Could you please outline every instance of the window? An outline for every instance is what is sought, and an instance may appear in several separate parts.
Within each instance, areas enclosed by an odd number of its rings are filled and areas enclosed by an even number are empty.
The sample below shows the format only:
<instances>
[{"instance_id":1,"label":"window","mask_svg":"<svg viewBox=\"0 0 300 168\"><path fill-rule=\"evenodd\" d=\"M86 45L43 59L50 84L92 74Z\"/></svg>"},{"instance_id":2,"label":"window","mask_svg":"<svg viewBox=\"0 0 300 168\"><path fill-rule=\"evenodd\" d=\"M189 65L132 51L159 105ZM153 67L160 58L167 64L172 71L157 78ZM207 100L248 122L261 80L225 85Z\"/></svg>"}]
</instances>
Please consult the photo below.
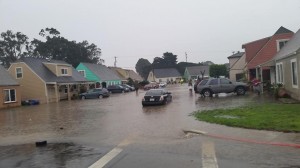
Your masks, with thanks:
<instances>
[{"instance_id":1,"label":"window","mask_svg":"<svg viewBox=\"0 0 300 168\"><path fill-rule=\"evenodd\" d=\"M230 81L226 79L220 79L220 83L223 84L231 84L231 81Z\"/></svg>"},{"instance_id":2,"label":"window","mask_svg":"<svg viewBox=\"0 0 300 168\"><path fill-rule=\"evenodd\" d=\"M16 70L16 76L17 80L18 78L22 78L23 76L23 72L21 67L17 67Z\"/></svg>"},{"instance_id":3,"label":"window","mask_svg":"<svg viewBox=\"0 0 300 168\"><path fill-rule=\"evenodd\" d=\"M7 103L16 102L16 90L14 89L4 89L4 103Z\"/></svg>"},{"instance_id":4,"label":"window","mask_svg":"<svg viewBox=\"0 0 300 168\"><path fill-rule=\"evenodd\" d=\"M62 68L61 71L62 76L63 75L67 75L68 73L67 69L68 70L67 68Z\"/></svg>"},{"instance_id":5,"label":"window","mask_svg":"<svg viewBox=\"0 0 300 168\"><path fill-rule=\"evenodd\" d=\"M212 79L209 84L210 85L218 85L218 79Z\"/></svg>"},{"instance_id":6,"label":"window","mask_svg":"<svg viewBox=\"0 0 300 168\"><path fill-rule=\"evenodd\" d=\"M78 70L78 71L82 76L86 77L85 70Z\"/></svg>"},{"instance_id":7,"label":"window","mask_svg":"<svg viewBox=\"0 0 300 168\"><path fill-rule=\"evenodd\" d=\"M64 92L66 95L68 92L68 87L69 86L65 85Z\"/></svg>"},{"instance_id":8,"label":"window","mask_svg":"<svg viewBox=\"0 0 300 168\"><path fill-rule=\"evenodd\" d=\"M291 67L292 81L292 87L297 88L298 88L298 78L297 65L297 61L296 59L292 59L291 62Z\"/></svg>"},{"instance_id":9,"label":"window","mask_svg":"<svg viewBox=\"0 0 300 168\"><path fill-rule=\"evenodd\" d=\"M283 64L281 63L276 63L276 80L278 84L281 83L279 84L283 84Z\"/></svg>"},{"instance_id":10,"label":"window","mask_svg":"<svg viewBox=\"0 0 300 168\"><path fill-rule=\"evenodd\" d=\"M280 40L277 40L277 51L278 51L284 47L284 46L288 41L288 39L284 39Z\"/></svg>"}]
</instances>

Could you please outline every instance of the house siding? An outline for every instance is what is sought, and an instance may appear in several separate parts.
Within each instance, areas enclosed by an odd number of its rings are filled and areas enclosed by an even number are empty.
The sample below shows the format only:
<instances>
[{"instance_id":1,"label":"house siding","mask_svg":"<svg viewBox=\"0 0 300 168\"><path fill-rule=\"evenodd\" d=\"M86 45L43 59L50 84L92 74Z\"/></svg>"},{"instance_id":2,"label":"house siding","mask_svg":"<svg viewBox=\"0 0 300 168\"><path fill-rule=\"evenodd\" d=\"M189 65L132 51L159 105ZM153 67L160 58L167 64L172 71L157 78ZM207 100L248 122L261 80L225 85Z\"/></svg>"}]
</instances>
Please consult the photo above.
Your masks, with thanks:
<instances>
[{"instance_id":1,"label":"house siding","mask_svg":"<svg viewBox=\"0 0 300 168\"><path fill-rule=\"evenodd\" d=\"M102 80L94 74L91 70L82 64L81 63L77 66L76 70L78 70L76 71L83 70L85 71L85 76L86 74L85 78L90 81L99 82Z\"/></svg>"},{"instance_id":2,"label":"house siding","mask_svg":"<svg viewBox=\"0 0 300 168\"><path fill-rule=\"evenodd\" d=\"M300 59L300 53L298 53L298 54L292 57L287 58L279 61L277 62L281 62L283 63L284 73L284 87L287 91L290 96L295 99L300 100L300 87L299 83L300 81L299 76L300 78L300 73L299 69L300 69L299 65ZM291 65L291 61L292 59L296 59L297 60L296 65L297 63L298 83L298 88L294 88L292 84L292 78Z\"/></svg>"},{"instance_id":3,"label":"house siding","mask_svg":"<svg viewBox=\"0 0 300 168\"><path fill-rule=\"evenodd\" d=\"M13 63L8 70L9 72L16 80L20 85L21 93L21 100L36 99L40 101L40 103L47 103L46 86L43 80L36 75L26 64L22 63ZM17 67L22 67L23 71L23 78L19 79L16 79L16 75L15 68Z\"/></svg>"},{"instance_id":4,"label":"house siding","mask_svg":"<svg viewBox=\"0 0 300 168\"><path fill-rule=\"evenodd\" d=\"M21 106L21 93L20 86L0 86L0 109L8 108L13 107ZM15 89L16 93L16 102L6 103L4 103L4 90L7 89Z\"/></svg>"},{"instance_id":5,"label":"house siding","mask_svg":"<svg viewBox=\"0 0 300 168\"><path fill-rule=\"evenodd\" d=\"M72 76L72 67L68 66L61 65L57 65L57 76ZM62 74L61 68L62 69L67 69L67 74Z\"/></svg>"},{"instance_id":6,"label":"house siding","mask_svg":"<svg viewBox=\"0 0 300 168\"><path fill-rule=\"evenodd\" d=\"M55 64L50 64L44 63L45 66L53 73L57 75L57 71L56 66Z\"/></svg>"}]
</instances>

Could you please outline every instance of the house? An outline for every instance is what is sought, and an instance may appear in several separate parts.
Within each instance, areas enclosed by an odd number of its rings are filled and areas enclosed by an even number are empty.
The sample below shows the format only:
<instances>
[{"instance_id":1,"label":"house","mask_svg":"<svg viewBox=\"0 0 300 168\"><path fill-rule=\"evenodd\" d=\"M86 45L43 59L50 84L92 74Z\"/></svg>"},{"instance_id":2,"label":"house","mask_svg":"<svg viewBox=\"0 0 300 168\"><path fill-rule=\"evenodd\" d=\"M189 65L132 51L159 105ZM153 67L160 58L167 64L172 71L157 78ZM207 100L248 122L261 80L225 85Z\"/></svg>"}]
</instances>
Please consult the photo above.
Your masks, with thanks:
<instances>
[{"instance_id":1,"label":"house","mask_svg":"<svg viewBox=\"0 0 300 168\"><path fill-rule=\"evenodd\" d=\"M124 84L128 82L129 75L127 71L119 67L108 67L112 70L113 70L116 75L121 79L123 85Z\"/></svg>"},{"instance_id":2,"label":"house","mask_svg":"<svg viewBox=\"0 0 300 168\"><path fill-rule=\"evenodd\" d=\"M150 71L148 76L147 80L151 82L165 82L167 83L178 82L180 81L182 77L178 71L177 69L173 68L166 68L162 69L154 69Z\"/></svg>"},{"instance_id":3,"label":"house","mask_svg":"<svg viewBox=\"0 0 300 168\"><path fill-rule=\"evenodd\" d=\"M105 88L107 87L105 86L112 85L121 84L121 79L116 75L114 71L104 65L99 64L85 63L81 63L77 66L76 70L84 76L88 81L95 82L97 88L101 86Z\"/></svg>"},{"instance_id":4,"label":"house","mask_svg":"<svg viewBox=\"0 0 300 168\"><path fill-rule=\"evenodd\" d=\"M232 54L231 56L227 57L229 60L229 78L233 81L239 81L243 79L244 79L245 75L245 68L246 64L245 57L246 57L245 52L241 52L239 51L237 52Z\"/></svg>"},{"instance_id":5,"label":"house","mask_svg":"<svg viewBox=\"0 0 300 168\"><path fill-rule=\"evenodd\" d=\"M134 81L142 82L143 80L143 78L138 74L134 71L133 70L125 69L127 72L129 76L129 78L130 78Z\"/></svg>"},{"instance_id":6,"label":"house","mask_svg":"<svg viewBox=\"0 0 300 168\"><path fill-rule=\"evenodd\" d=\"M12 63L8 70L10 74L14 77L21 87L22 100L34 99L38 100L42 103L57 102L64 99L71 100L71 98L79 93L81 87L88 85L88 81L69 64L63 61L36 58L30 57L26 57L28 58L23 58L14 63Z\"/></svg>"},{"instance_id":7,"label":"house","mask_svg":"<svg viewBox=\"0 0 300 168\"><path fill-rule=\"evenodd\" d=\"M270 66L276 70L275 76L277 85L278 84L283 84L284 87L287 92L291 97L295 99L300 100L300 88L299 84L300 74L300 70L299 66L300 60L300 28L294 35L286 44L274 57L271 61L269 61L262 65L266 66Z\"/></svg>"},{"instance_id":8,"label":"house","mask_svg":"<svg viewBox=\"0 0 300 168\"><path fill-rule=\"evenodd\" d=\"M266 67L260 68L259 65L272 59L275 55L287 42L293 35L294 33L291 31L283 27L280 27L275 33L274 35L248 43L242 45L242 48L245 49L246 59L245 57L246 64L245 68L247 77L248 80L252 80L253 78L257 78L267 80L273 82L275 82L274 73L275 75L275 70L268 67Z\"/></svg>"},{"instance_id":9,"label":"house","mask_svg":"<svg viewBox=\"0 0 300 168\"><path fill-rule=\"evenodd\" d=\"M198 77L202 78L207 77L209 77L209 66L205 65L201 66L198 66L186 67L184 74L184 77L183 78L187 81L191 79L197 79Z\"/></svg>"},{"instance_id":10,"label":"house","mask_svg":"<svg viewBox=\"0 0 300 168\"><path fill-rule=\"evenodd\" d=\"M0 109L4 108L20 106L21 104L21 94L20 87L19 83L15 80L14 79L2 65L0 65L0 91L1 89L0 96Z\"/></svg>"}]
</instances>

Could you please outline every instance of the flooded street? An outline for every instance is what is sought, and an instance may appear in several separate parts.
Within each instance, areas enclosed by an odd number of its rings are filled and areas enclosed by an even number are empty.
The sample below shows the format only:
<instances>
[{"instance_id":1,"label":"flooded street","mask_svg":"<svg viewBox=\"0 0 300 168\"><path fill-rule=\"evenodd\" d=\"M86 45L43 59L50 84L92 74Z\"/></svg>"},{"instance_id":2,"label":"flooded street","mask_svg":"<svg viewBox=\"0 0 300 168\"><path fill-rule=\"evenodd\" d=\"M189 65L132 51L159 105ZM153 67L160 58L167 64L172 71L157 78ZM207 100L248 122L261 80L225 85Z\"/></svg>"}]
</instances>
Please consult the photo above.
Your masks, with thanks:
<instances>
[{"instance_id":1,"label":"flooded street","mask_svg":"<svg viewBox=\"0 0 300 168\"><path fill-rule=\"evenodd\" d=\"M173 102L163 106L156 106L142 107L141 102L145 92L140 90L138 95L134 92L118 94L112 94L109 98L84 100L64 101L57 103L46 104L34 106L30 106L1 110L0 113L0 149L1 153L0 162L0 167L87 167L113 148L125 140L127 144L132 143L138 146L135 150L146 147L138 147L142 144L155 144L161 147L184 142L183 138L184 136L183 129L200 128L206 131L222 126L201 122L196 120L190 115L193 111L217 108L228 108L255 103L265 102L271 100L252 94L246 94L245 96L227 95L222 95L212 98L199 98L199 95L191 94L188 91L187 86L168 86L168 90L173 93ZM49 144L45 147L39 148L35 147L35 141L47 140ZM194 147L193 146L195 140L190 140L190 145L182 151L186 150L192 152ZM194 155L199 155L198 150Z\"/></svg>"}]
</instances>

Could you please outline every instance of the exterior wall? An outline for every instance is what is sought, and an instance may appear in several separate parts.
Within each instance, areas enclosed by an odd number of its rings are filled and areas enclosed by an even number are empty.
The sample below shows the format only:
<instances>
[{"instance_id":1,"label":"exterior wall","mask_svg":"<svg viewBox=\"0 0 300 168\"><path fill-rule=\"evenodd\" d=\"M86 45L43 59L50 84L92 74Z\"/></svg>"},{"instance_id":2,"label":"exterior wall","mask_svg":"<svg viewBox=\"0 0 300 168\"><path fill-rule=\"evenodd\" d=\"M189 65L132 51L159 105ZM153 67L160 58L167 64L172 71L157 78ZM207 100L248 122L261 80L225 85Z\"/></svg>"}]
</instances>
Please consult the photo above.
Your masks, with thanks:
<instances>
[{"instance_id":1,"label":"exterior wall","mask_svg":"<svg viewBox=\"0 0 300 168\"><path fill-rule=\"evenodd\" d=\"M180 80L182 78L180 76L178 77L174 77L160 78L155 78L155 82L167 82L165 83L173 81L174 83L176 80L177 84Z\"/></svg>"},{"instance_id":2,"label":"exterior wall","mask_svg":"<svg viewBox=\"0 0 300 168\"><path fill-rule=\"evenodd\" d=\"M54 64L47 63L43 63L51 72L57 75L57 72L56 65Z\"/></svg>"},{"instance_id":3,"label":"exterior wall","mask_svg":"<svg viewBox=\"0 0 300 168\"><path fill-rule=\"evenodd\" d=\"M300 83L299 85L300 79L300 73L299 69L300 69L299 65L300 61L300 53L299 53L295 56L291 57L278 61L277 62L277 63L282 62L283 64L284 73L283 78L284 84L283 82L284 87L292 98L299 100L300 100ZM298 81L298 88L294 88L292 85L292 78L291 61L292 59L296 59L297 69L298 77L297 75Z\"/></svg>"},{"instance_id":4,"label":"exterior wall","mask_svg":"<svg viewBox=\"0 0 300 168\"><path fill-rule=\"evenodd\" d=\"M57 76L68 76L72 76L72 67L68 66L61 65L57 65ZM61 69L67 69L67 75L66 74L62 74Z\"/></svg>"},{"instance_id":5,"label":"exterior wall","mask_svg":"<svg viewBox=\"0 0 300 168\"><path fill-rule=\"evenodd\" d=\"M90 81L99 82L101 82L101 79L97 77L94 73L87 68L87 67L80 63L77 67L76 69L77 71L82 70L86 71L85 72L85 78Z\"/></svg>"},{"instance_id":6,"label":"exterior wall","mask_svg":"<svg viewBox=\"0 0 300 168\"><path fill-rule=\"evenodd\" d=\"M235 65L229 66L231 67L230 69L229 76L230 80L236 81L237 80L236 78L236 74L240 74L245 72L246 60L245 61L246 57L246 56L245 54L237 60L234 64Z\"/></svg>"},{"instance_id":7,"label":"exterior wall","mask_svg":"<svg viewBox=\"0 0 300 168\"><path fill-rule=\"evenodd\" d=\"M13 107L21 106L21 93L20 86L0 86L0 109L6 108ZM6 103L4 103L4 90L7 89L15 89L16 91L16 102Z\"/></svg>"},{"instance_id":8,"label":"exterior wall","mask_svg":"<svg viewBox=\"0 0 300 168\"><path fill-rule=\"evenodd\" d=\"M40 101L40 103L47 103L46 85L43 80L36 75L26 64L21 62L22 63L13 63L8 70L8 71L16 80L20 85L21 93L21 100L36 99ZM23 77L18 79L16 77L16 70L15 72L16 67L22 67L23 73Z\"/></svg>"},{"instance_id":9,"label":"exterior wall","mask_svg":"<svg viewBox=\"0 0 300 168\"><path fill-rule=\"evenodd\" d=\"M155 77L154 76L153 71L150 71L147 79L149 82L155 81Z\"/></svg>"},{"instance_id":10,"label":"exterior wall","mask_svg":"<svg viewBox=\"0 0 300 168\"><path fill-rule=\"evenodd\" d=\"M188 80L191 78L189 73L187 69L186 67L183 78L187 81Z\"/></svg>"}]
</instances>

